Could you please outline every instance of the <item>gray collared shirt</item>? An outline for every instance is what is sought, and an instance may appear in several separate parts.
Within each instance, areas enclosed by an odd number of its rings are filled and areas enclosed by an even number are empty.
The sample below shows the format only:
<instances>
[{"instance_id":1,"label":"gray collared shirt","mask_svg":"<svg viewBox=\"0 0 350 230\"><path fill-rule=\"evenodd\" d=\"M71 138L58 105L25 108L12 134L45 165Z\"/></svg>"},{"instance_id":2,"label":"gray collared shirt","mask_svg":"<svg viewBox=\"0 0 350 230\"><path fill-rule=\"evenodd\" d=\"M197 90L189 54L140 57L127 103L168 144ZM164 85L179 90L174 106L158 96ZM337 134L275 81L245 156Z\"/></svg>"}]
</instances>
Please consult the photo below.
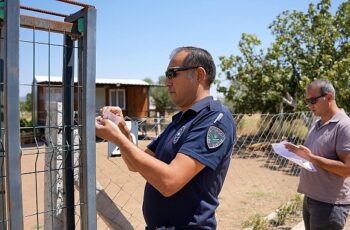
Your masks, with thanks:
<instances>
[{"instance_id":1,"label":"gray collared shirt","mask_svg":"<svg viewBox=\"0 0 350 230\"><path fill-rule=\"evenodd\" d=\"M321 120L316 121L311 128L307 137L304 145L310 149L313 154L335 160L339 160L337 153L340 152L350 154L350 118L342 111L338 111L330 120L323 124L321 124ZM310 172L304 169L301 170L298 192L302 193L311 198L323 202L335 204L350 204L350 177L345 179L316 166L317 172Z\"/></svg>"}]
</instances>

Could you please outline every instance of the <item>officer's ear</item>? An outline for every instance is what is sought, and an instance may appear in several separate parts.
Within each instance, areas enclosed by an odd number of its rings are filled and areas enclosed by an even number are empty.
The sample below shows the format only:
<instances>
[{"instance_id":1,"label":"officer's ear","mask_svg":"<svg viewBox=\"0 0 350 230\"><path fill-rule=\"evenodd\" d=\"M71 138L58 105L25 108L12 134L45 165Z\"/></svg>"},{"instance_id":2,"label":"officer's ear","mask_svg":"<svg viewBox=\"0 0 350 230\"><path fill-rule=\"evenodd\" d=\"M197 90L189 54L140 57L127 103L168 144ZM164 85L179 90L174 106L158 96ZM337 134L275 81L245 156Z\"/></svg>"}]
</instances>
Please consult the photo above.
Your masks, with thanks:
<instances>
[{"instance_id":1,"label":"officer's ear","mask_svg":"<svg viewBox=\"0 0 350 230\"><path fill-rule=\"evenodd\" d=\"M196 78L197 82L205 81L206 77L206 72L204 68L202 67L198 67L197 70L197 76Z\"/></svg>"}]
</instances>

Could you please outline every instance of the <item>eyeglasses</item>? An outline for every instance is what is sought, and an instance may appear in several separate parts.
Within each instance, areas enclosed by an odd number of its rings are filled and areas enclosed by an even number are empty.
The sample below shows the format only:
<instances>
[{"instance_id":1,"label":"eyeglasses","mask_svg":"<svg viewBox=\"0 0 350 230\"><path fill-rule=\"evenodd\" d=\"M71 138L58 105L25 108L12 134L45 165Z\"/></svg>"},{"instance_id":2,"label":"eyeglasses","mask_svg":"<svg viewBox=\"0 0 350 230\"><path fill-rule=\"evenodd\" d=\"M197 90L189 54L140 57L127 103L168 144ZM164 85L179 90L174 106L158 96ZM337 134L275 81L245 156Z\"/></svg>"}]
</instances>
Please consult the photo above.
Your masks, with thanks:
<instances>
[{"instance_id":1,"label":"eyeglasses","mask_svg":"<svg viewBox=\"0 0 350 230\"><path fill-rule=\"evenodd\" d=\"M171 79L175 78L178 71L183 71L193 69L200 67L201 66L190 66L188 67L178 67L170 68L165 72L165 76L169 79Z\"/></svg>"},{"instance_id":2,"label":"eyeglasses","mask_svg":"<svg viewBox=\"0 0 350 230\"><path fill-rule=\"evenodd\" d=\"M318 99L327 95L328 94L322 94L322 95L315 97L313 97L305 99L305 102L308 104L312 104L312 105L316 104Z\"/></svg>"}]
</instances>

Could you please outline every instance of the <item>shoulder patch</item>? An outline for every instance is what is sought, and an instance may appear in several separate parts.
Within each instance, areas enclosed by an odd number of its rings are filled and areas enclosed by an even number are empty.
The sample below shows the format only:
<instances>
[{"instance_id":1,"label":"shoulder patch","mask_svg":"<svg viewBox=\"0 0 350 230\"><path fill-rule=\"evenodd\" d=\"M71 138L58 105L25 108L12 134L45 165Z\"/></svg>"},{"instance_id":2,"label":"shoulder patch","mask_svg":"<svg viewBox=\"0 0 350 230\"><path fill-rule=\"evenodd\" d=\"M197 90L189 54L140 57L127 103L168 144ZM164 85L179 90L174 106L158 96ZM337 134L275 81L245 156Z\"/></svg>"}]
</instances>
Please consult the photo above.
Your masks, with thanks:
<instances>
[{"instance_id":1,"label":"shoulder patch","mask_svg":"<svg viewBox=\"0 0 350 230\"><path fill-rule=\"evenodd\" d=\"M180 138L183 133L185 129L185 126L182 126L177 132L175 135L175 136L173 140L173 144L176 144Z\"/></svg>"},{"instance_id":2,"label":"shoulder patch","mask_svg":"<svg viewBox=\"0 0 350 230\"><path fill-rule=\"evenodd\" d=\"M219 128L215 126L210 126L207 132L207 134L206 141L209 148L212 149L219 147L224 141L226 137L224 132Z\"/></svg>"}]
</instances>

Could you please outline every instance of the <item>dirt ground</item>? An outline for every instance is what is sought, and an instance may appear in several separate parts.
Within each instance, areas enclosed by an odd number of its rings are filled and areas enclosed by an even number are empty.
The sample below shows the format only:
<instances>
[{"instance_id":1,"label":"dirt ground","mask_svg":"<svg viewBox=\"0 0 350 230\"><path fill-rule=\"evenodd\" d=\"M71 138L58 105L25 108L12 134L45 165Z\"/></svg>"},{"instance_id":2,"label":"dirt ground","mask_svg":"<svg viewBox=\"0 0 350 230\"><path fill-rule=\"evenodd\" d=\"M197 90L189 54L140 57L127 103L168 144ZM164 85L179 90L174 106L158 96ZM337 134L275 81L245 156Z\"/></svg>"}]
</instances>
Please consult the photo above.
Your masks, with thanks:
<instances>
[{"instance_id":1,"label":"dirt ground","mask_svg":"<svg viewBox=\"0 0 350 230\"><path fill-rule=\"evenodd\" d=\"M242 223L256 214L266 216L291 198L295 193L298 180L298 176L292 176L282 171L274 170L270 168L266 167L266 159L253 158L233 158L222 191L219 197L220 203L217 213L218 229L242 229ZM120 157L110 158L107 157L107 143L103 142L96 145L96 176L98 184L101 186L97 194L98 229L144 229L144 222L141 209L142 203L143 192L145 181L139 174L128 171L125 165ZM22 165L22 184L24 215L25 215L24 222L25 229L39 229L44 227L44 175L43 170L45 151L36 149L30 149L23 148ZM77 227L80 226L80 221L79 206L81 205L78 194L75 200L76 206L76 217ZM148 143L141 141L139 146L142 148ZM79 188L76 187L77 195Z\"/></svg>"}]
</instances>

